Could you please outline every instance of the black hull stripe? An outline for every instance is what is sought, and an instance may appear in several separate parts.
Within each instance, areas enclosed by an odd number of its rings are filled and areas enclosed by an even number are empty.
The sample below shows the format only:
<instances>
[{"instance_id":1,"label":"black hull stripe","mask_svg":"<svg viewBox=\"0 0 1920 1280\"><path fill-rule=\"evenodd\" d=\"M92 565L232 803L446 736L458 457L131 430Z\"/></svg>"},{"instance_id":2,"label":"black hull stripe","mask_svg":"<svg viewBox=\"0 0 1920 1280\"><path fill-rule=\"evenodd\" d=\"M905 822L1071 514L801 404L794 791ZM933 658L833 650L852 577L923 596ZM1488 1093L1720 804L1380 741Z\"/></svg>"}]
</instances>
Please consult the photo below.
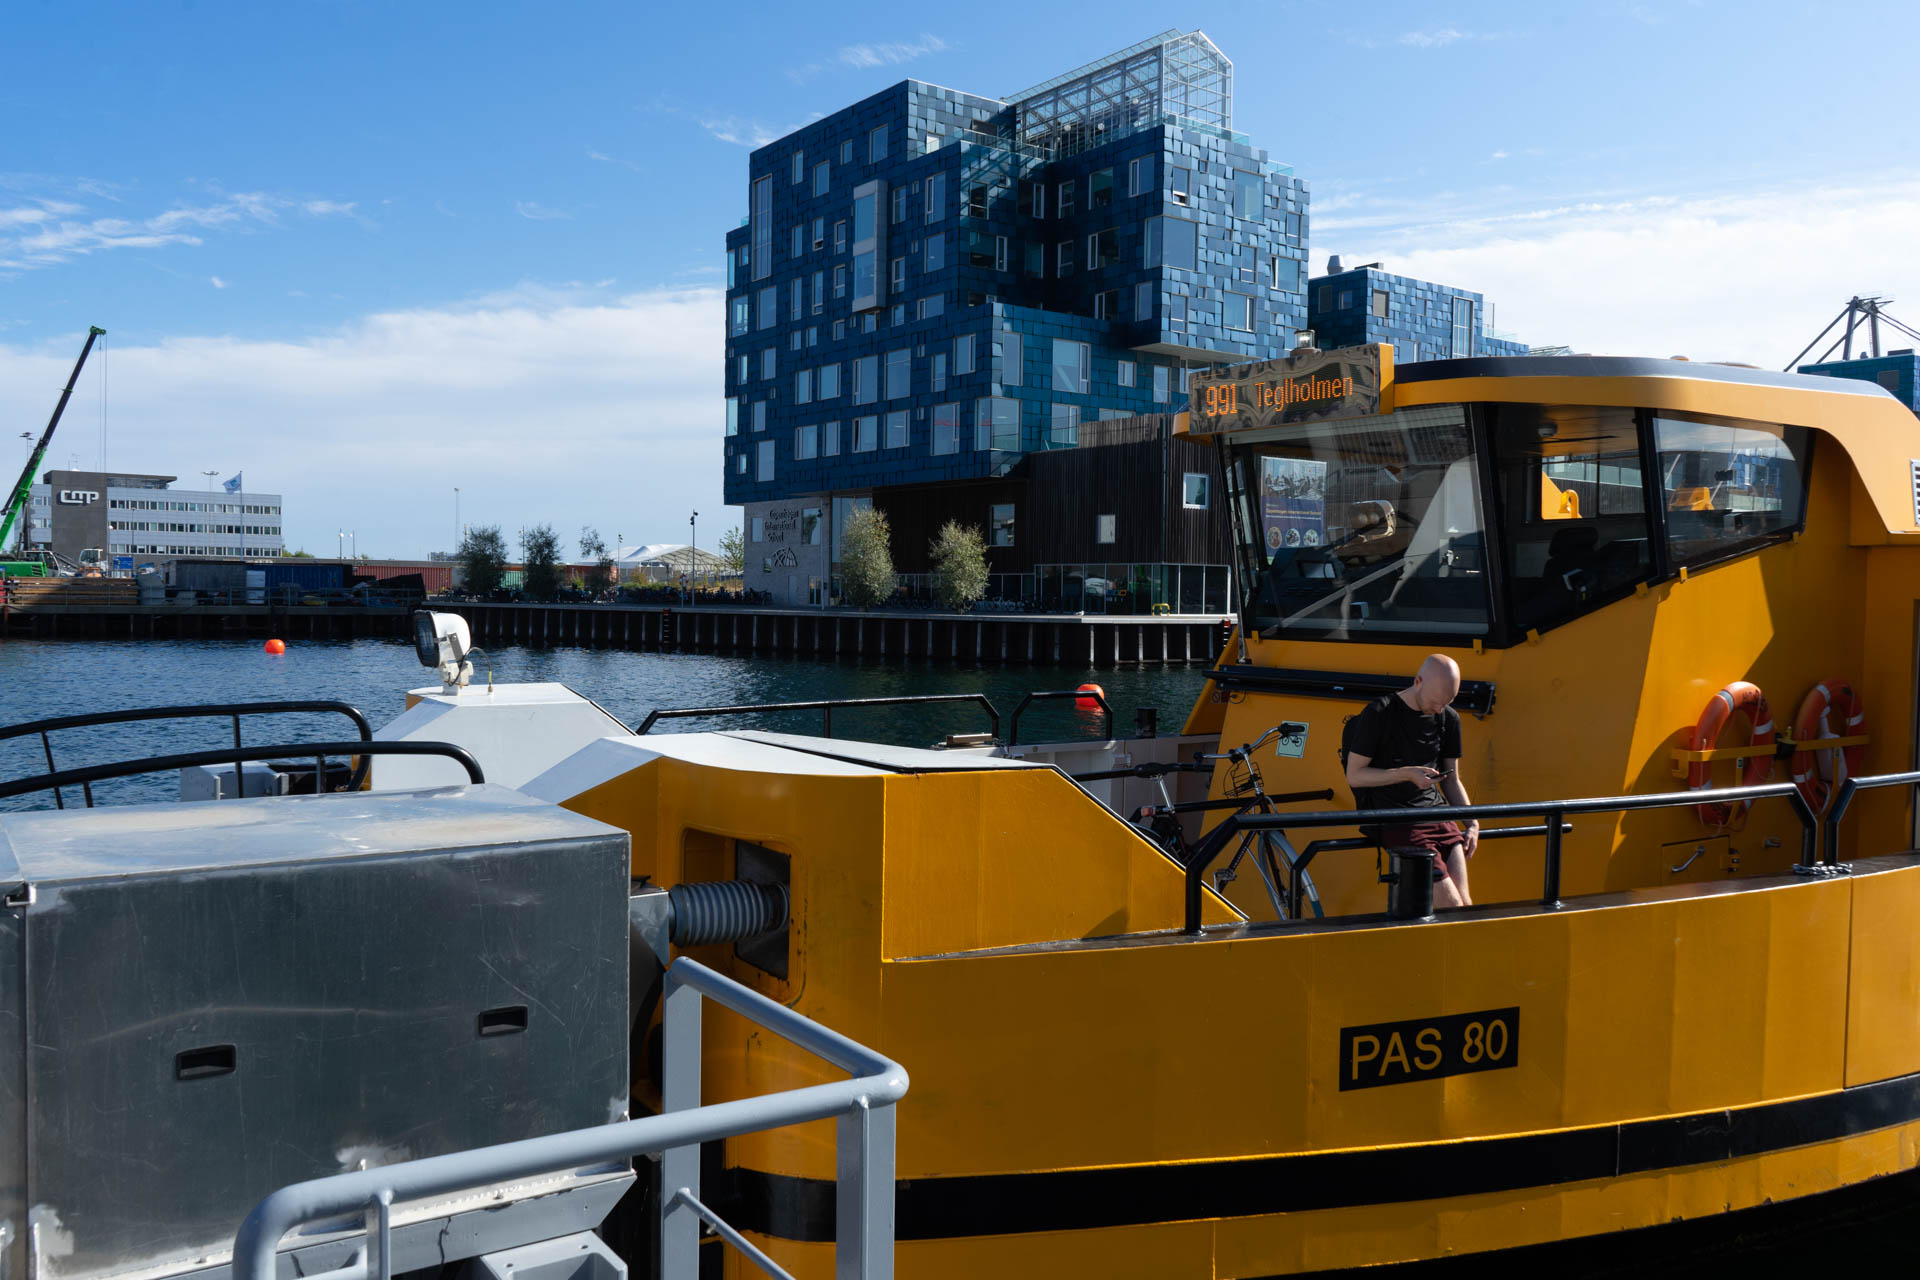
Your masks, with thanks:
<instances>
[{"instance_id":1,"label":"black hull stripe","mask_svg":"<svg viewBox=\"0 0 1920 1280\"><path fill-rule=\"evenodd\" d=\"M1086 1229L1363 1206L1535 1188L1737 1159L1839 1139L1920 1119L1919 1073L1823 1095L1748 1108L1503 1138L1476 1139L1388 1150L1299 1154L1185 1164L900 1180L896 1185L896 1239L919 1240ZM737 1168L722 1172L712 1190L725 1217L739 1229L795 1241L832 1241L835 1227L833 1182Z\"/></svg>"}]
</instances>

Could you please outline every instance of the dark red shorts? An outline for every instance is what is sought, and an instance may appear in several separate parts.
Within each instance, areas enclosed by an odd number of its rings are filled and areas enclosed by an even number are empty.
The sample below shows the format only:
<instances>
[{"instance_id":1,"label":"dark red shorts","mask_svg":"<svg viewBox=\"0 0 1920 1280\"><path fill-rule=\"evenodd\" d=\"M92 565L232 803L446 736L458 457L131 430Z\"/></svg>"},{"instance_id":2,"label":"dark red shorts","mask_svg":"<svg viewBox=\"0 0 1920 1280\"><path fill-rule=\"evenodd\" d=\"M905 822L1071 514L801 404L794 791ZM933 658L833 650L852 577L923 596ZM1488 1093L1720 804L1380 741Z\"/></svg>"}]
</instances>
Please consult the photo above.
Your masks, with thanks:
<instances>
[{"instance_id":1,"label":"dark red shorts","mask_svg":"<svg viewBox=\"0 0 1920 1280\"><path fill-rule=\"evenodd\" d=\"M1439 880L1447 877L1444 861L1447 852L1453 847L1464 844L1464 836L1458 824L1451 822L1431 822L1383 828L1380 843L1389 850L1407 849L1427 851L1434 855L1434 879Z\"/></svg>"}]
</instances>

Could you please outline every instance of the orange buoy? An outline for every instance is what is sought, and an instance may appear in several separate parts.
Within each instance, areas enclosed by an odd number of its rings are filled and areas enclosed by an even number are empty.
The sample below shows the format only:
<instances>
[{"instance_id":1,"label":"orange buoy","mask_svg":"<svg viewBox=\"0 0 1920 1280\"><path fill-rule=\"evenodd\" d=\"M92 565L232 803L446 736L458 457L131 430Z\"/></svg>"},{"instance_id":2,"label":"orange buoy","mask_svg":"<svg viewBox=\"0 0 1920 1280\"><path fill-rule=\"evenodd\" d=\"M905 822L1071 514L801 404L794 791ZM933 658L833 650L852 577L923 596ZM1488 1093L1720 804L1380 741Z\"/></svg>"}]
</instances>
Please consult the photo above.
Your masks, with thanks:
<instances>
[{"instance_id":1,"label":"orange buoy","mask_svg":"<svg viewBox=\"0 0 1920 1280\"><path fill-rule=\"evenodd\" d=\"M274 655L284 654L286 650L286 643L282 640L275 637L266 641L263 647L266 653Z\"/></svg>"},{"instance_id":2,"label":"orange buoy","mask_svg":"<svg viewBox=\"0 0 1920 1280\"><path fill-rule=\"evenodd\" d=\"M1099 684L1088 682L1078 686L1076 690L1075 707L1083 709L1098 709L1104 697L1104 690Z\"/></svg>"},{"instance_id":3,"label":"orange buoy","mask_svg":"<svg viewBox=\"0 0 1920 1280\"><path fill-rule=\"evenodd\" d=\"M1790 771L1804 798L1816 813L1826 813L1839 786L1849 776L1860 773L1865 753L1861 745L1819 750L1816 745L1819 739L1859 736L1865 731L1864 703L1848 680L1834 678L1822 682L1806 695L1796 716L1793 736L1798 748L1792 758ZM1841 732L1831 732L1830 714L1837 714L1842 721Z\"/></svg>"},{"instance_id":4,"label":"orange buoy","mask_svg":"<svg viewBox=\"0 0 1920 1280\"><path fill-rule=\"evenodd\" d=\"M1737 680L1715 694L1704 709L1689 742L1689 750L1704 752L1714 750L1724 729L1736 713L1744 715L1748 723L1748 746L1764 748L1774 745L1775 731L1767 699L1755 684ZM1743 823L1748 804L1702 803L1696 807L1702 824L1714 829L1727 830L1732 823ZM1774 763L1771 751L1744 757L1738 772L1740 785L1757 785L1770 781ZM1713 786L1709 761L1695 761L1689 766L1688 789L1708 789Z\"/></svg>"}]
</instances>

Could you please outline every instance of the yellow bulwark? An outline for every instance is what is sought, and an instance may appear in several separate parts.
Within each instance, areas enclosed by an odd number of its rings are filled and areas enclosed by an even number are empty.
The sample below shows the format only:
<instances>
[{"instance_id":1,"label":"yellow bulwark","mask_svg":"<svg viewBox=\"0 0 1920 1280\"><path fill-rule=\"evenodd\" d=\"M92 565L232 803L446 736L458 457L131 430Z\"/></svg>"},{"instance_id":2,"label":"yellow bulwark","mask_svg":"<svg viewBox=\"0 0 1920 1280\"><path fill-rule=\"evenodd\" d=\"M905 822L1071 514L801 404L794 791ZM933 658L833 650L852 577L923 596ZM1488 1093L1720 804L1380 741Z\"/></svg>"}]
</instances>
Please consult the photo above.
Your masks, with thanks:
<instances>
[{"instance_id":1,"label":"yellow bulwark","mask_svg":"<svg viewBox=\"0 0 1920 1280\"><path fill-rule=\"evenodd\" d=\"M1561 904L1542 906L1539 840L1490 841L1473 860L1474 908L1423 921L1389 921L1371 849L1326 854L1312 866L1326 916L1276 921L1254 875L1205 900L1205 932L1182 933L1183 868L1058 771L994 757L744 733L605 739L530 788L633 834L633 873L659 883L729 877L743 845L784 856L791 873L792 923L784 978L714 947L691 954L906 1065L914 1083L898 1114L897 1268L902 1276L1258 1277L1542 1245L1719 1216L1912 1170L1920 1159L1920 862L1903 787L1862 793L1843 830L1850 875L1793 875L1801 828L1781 801L1756 803L1743 830L1706 831L1693 806L1578 818L1566 840ZM1381 425L1427 405L1619 405L1804 426L1815 432L1803 528L1732 558L1629 590L1560 626L1392 643L1254 632L1222 654L1220 671L1406 675L1436 646L1498 693L1489 712L1465 718L1461 775L1477 803L1660 792L1707 698L1735 679L1766 688L1784 737L1801 692L1838 672L1870 703L1869 774L1911 767L1920 568L1910 457L1920 454L1920 428L1891 398L1665 362L1616 376L1577 361L1463 362L1461 377L1397 376ZM796 1276L832 1275L834 1131L825 1123L726 1142L727 1216ZM1342 724L1366 699L1214 683L1186 727L1237 745L1286 720L1310 725L1303 755L1261 759L1270 792L1329 788L1350 804L1336 752ZM706 1100L745 1096L827 1079L825 1065L717 1010L705 1022ZM1540 518L1578 524L1587 514L1538 488ZM644 1105L656 1085L637 1056L636 1096ZM1710 762L1725 786L1737 762Z\"/></svg>"}]
</instances>

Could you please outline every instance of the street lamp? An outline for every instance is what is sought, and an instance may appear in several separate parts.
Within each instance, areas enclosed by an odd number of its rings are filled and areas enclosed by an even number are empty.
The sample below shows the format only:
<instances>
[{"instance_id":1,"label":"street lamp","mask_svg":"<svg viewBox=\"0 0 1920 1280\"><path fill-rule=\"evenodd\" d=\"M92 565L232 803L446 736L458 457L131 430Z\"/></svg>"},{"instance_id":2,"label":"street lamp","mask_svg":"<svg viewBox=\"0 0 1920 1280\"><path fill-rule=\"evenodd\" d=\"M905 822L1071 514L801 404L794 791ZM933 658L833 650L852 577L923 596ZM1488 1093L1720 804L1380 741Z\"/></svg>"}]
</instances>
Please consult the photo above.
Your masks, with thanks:
<instances>
[{"instance_id":1,"label":"street lamp","mask_svg":"<svg viewBox=\"0 0 1920 1280\"><path fill-rule=\"evenodd\" d=\"M456 486L453 488L454 498L454 551L457 557L460 550L462 540L460 530L460 487Z\"/></svg>"},{"instance_id":2,"label":"street lamp","mask_svg":"<svg viewBox=\"0 0 1920 1280\"><path fill-rule=\"evenodd\" d=\"M211 494L213 486L213 479L217 474L217 470L204 470L200 473L207 477L207 491Z\"/></svg>"},{"instance_id":3,"label":"street lamp","mask_svg":"<svg viewBox=\"0 0 1920 1280\"><path fill-rule=\"evenodd\" d=\"M688 579L688 602L691 606L694 579L694 575L697 569L697 510L693 510L690 516L690 547Z\"/></svg>"}]
</instances>

